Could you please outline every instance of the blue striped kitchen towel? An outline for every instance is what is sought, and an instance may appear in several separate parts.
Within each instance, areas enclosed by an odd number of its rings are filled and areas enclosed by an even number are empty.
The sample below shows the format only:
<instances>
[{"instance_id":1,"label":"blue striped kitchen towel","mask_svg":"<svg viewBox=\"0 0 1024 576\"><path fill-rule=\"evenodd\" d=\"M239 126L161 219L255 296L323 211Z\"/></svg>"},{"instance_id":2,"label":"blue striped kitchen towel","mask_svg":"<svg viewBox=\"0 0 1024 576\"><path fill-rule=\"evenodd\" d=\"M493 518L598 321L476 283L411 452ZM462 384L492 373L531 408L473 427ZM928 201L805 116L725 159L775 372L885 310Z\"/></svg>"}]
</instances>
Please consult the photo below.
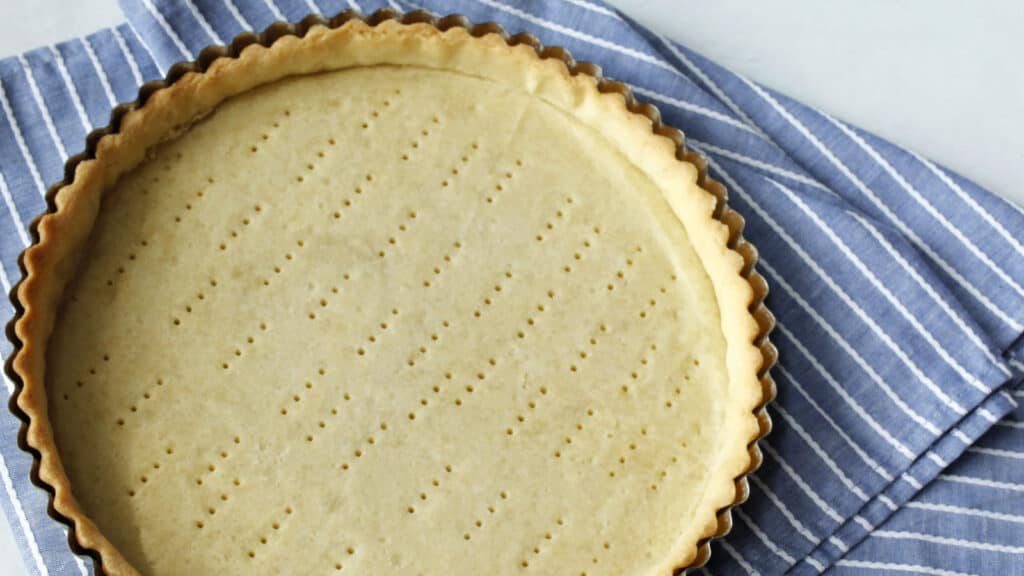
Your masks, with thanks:
<instances>
[{"instance_id":1,"label":"blue striped kitchen towel","mask_svg":"<svg viewBox=\"0 0 1024 576\"><path fill-rule=\"evenodd\" d=\"M81 149L88 129L106 123L112 104L132 98L139 82L160 76L174 62L195 57L204 45L226 42L242 30L259 30L276 20L297 20L312 11L329 15L350 7L369 12L381 7L465 14L475 21L495 20L511 31L529 30L548 44L568 47L578 59L599 62L610 77L630 83L639 97L659 106L667 123L684 129L690 146L709 157L712 175L728 186L733 206L747 219L746 236L760 248L760 269L773 289L768 303L778 319L778 401L770 410L777 427L764 445L765 465L751 480L751 501L736 511L734 532L716 543L707 574L891 573L1024 575L1024 423L1015 408L1022 393L1024 308L1024 212L947 169L737 75L631 21L596 0L421 0L418 4L398 0L120 0L129 23L81 39L0 61L0 192L7 210L0 210L0 280L6 289L17 276L16 256L29 241L24 223L43 209L43 186L59 180L65 156ZM0 499L32 574L89 573L93 566L68 552L64 529L46 516L46 495L28 482L31 459L16 448L17 420L0 416L0 475L7 498Z\"/></svg>"}]
</instances>

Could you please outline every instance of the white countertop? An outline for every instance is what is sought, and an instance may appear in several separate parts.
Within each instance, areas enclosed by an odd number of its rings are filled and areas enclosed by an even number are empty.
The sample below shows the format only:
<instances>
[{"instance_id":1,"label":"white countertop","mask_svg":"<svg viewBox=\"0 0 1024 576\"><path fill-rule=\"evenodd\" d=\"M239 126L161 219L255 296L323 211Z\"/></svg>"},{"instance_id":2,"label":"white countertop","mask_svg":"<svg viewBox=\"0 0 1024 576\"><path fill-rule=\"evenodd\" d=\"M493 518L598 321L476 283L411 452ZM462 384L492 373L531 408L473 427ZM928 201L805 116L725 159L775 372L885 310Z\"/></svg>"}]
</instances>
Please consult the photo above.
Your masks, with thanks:
<instances>
[{"instance_id":1,"label":"white countertop","mask_svg":"<svg viewBox=\"0 0 1024 576\"><path fill-rule=\"evenodd\" d=\"M1019 58L1024 52L1024 3L1016 0L990 0L984 3L965 0L830 0L779 0L769 3L729 0L609 0L639 21L752 78L932 158L1000 194L1024 204L1024 69ZM20 2L0 1L0 57L118 24L123 20L114 0L41 0ZM7 526L0 521L0 576L25 574Z\"/></svg>"}]
</instances>

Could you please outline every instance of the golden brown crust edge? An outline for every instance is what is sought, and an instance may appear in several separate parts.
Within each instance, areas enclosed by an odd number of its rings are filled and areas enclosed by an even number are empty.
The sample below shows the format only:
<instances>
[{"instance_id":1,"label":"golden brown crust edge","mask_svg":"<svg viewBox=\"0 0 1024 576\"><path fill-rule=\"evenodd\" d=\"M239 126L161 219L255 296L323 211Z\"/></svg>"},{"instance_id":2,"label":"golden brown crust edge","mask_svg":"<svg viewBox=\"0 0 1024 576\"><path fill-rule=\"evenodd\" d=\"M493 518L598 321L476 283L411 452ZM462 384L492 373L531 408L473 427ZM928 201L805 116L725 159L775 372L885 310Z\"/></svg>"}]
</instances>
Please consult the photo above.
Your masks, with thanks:
<instances>
[{"instance_id":1,"label":"golden brown crust edge","mask_svg":"<svg viewBox=\"0 0 1024 576\"><path fill-rule=\"evenodd\" d=\"M774 398L775 388L768 372L777 355L767 337L775 322L763 304L768 286L754 270L756 251L742 237L743 219L727 207L724 187L707 177L706 161L684 147L681 132L662 125L656 108L636 102L627 86L603 79L597 65L575 62L564 48L545 48L531 35L509 36L497 23L474 25L459 15L438 19L419 11L399 17L386 9L365 18L349 10L329 20L310 16L297 25L275 23L259 35L248 33L238 36L229 47L206 48L196 62L174 65L165 80L143 85L136 102L115 108L110 126L89 134L86 153L68 160L64 181L51 188L47 196L48 210L30 226L35 241L20 257L23 279L10 293L17 314L8 326L8 336L15 348L5 367L16 388L9 407L23 422L18 444L34 456L33 483L51 493L50 515L69 526L69 543L74 551L92 556L100 573L121 574L137 573L78 506L59 457L48 417L45 387L45 348L63 288L74 272L78 249L85 243L99 209L100 194L141 161L147 148L231 96L287 76L368 64L394 63L451 67L524 82L537 96L572 107L582 121L601 127L610 141L635 139L645 146L643 159L625 149L628 157L659 180L696 182L688 191L662 188L711 275L720 309L731 315L722 322L728 345L731 396L738 399L725 424L746 440L745 448L724 454L698 516L707 520L683 533L669 560L655 571L659 576L703 565L710 555L709 540L726 534L732 526L729 508L745 501L749 490L744 476L759 467L762 457L755 443L772 428L764 406ZM470 51L457 49L470 36L479 38ZM487 59L491 51L503 51L509 58ZM388 39L387 51L373 42ZM418 51L402 51L412 43Z\"/></svg>"}]
</instances>

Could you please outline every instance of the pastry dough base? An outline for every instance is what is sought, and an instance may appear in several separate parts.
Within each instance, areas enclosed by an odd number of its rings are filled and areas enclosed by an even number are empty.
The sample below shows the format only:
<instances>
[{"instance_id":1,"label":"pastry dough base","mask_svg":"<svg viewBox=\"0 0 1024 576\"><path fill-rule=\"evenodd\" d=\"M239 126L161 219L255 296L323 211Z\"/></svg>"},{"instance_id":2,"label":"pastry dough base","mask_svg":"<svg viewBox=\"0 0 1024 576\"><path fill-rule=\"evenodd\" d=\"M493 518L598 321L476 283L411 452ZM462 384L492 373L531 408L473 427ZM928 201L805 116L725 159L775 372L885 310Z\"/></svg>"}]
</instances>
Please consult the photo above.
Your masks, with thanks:
<instances>
[{"instance_id":1,"label":"pastry dough base","mask_svg":"<svg viewBox=\"0 0 1024 576\"><path fill-rule=\"evenodd\" d=\"M56 502L75 514L79 505L98 528L81 535L116 558L107 569L152 572L310 572L352 567L373 573L516 573L663 574L692 557L696 540L714 530L715 511L734 499L733 479L750 464L745 445L758 433L752 410L761 397L748 283L738 274L742 259L725 247L726 227L710 217L715 199L695 185L695 168L674 158L674 144L651 133L649 120L624 111L621 96L597 94L592 79L569 76L561 62L539 60L527 47L510 48L497 36L472 41L464 30L386 22L372 29L360 22L246 49L238 60L217 61L206 74L183 78L131 115L57 197L62 210L39 225L43 238L62 233L66 247L28 253L27 267L50 272L36 296L54 303L78 266L51 343L46 381L54 432L77 503L59 481ZM141 150L219 104L216 112L142 161ZM42 319L27 313L20 330L53 324L44 307ZM56 480L64 473L51 454L40 471ZM40 400L27 385L21 406L38 411ZM49 441L38 425L29 442ZM328 72L273 83L284 76Z\"/></svg>"}]
</instances>

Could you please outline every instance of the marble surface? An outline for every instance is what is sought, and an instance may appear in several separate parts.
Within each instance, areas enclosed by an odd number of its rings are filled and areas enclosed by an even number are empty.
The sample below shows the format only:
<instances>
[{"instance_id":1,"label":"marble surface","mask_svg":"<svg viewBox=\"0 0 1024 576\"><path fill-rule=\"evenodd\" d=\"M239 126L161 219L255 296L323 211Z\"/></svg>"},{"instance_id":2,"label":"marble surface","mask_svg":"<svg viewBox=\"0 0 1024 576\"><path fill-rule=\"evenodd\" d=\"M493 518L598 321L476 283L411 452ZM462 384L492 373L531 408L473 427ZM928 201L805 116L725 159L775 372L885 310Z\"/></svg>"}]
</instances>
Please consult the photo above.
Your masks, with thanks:
<instances>
[{"instance_id":1,"label":"marble surface","mask_svg":"<svg viewBox=\"0 0 1024 576\"><path fill-rule=\"evenodd\" d=\"M767 4L742 0L608 0L634 18L745 75L935 159L1000 194L1024 205L1024 71L1018 56L1024 53L1024 3L1014 0L993 0L983 3L966 0L836 0L778 0ZM22 2L0 1L0 57L94 31L123 21L115 0L39 0ZM19 576L26 573L8 526L0 521L0 576Z\"/></svg>"}]
</instances>

